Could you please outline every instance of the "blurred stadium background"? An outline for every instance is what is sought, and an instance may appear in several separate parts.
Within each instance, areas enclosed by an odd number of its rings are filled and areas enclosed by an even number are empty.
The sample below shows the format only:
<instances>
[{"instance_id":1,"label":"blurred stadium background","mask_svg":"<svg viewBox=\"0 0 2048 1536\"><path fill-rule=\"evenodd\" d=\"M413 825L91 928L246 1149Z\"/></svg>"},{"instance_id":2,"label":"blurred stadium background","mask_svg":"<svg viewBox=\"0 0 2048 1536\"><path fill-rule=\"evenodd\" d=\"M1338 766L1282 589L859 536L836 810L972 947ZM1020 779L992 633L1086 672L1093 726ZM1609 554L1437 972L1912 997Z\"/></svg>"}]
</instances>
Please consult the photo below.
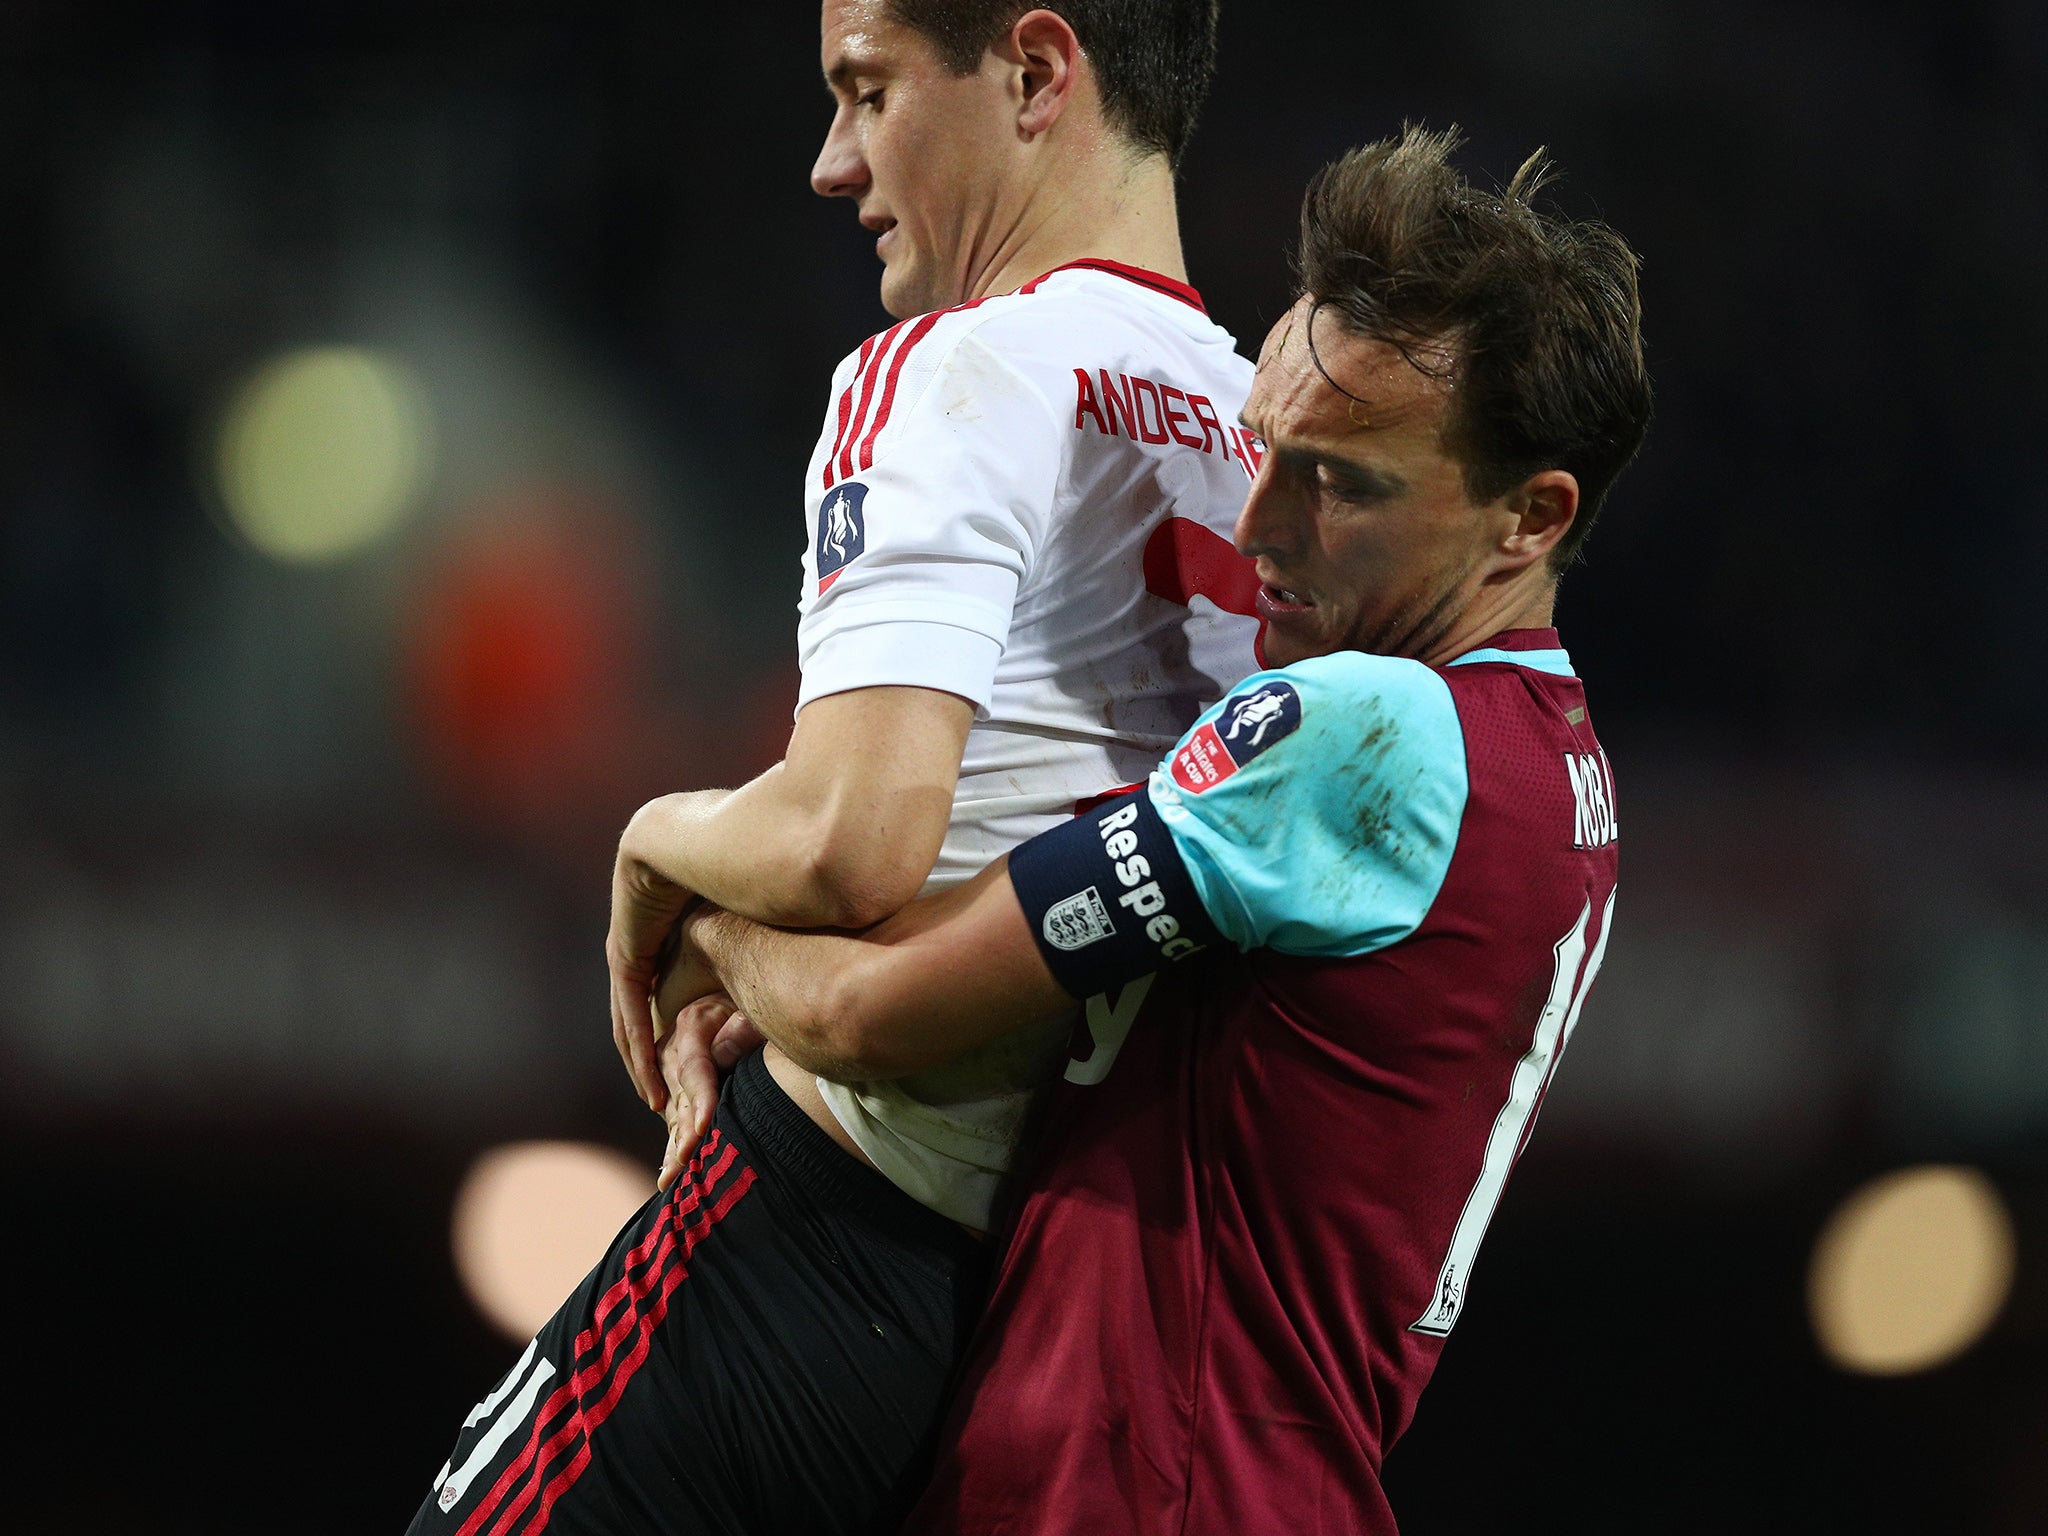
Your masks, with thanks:
<instances>
[{"instance_id":1,"label":"blurred stadium background","mask_svg":"<svg viewBox=\"0 0 2048 1536\"><path fill-rule=\"evenodd\" d=\"M599 956L611 839L633 806L658 791L733 780L778 756L792 699L798 479L835 359L881 322L870 244L805 178L825 118L810 5L10 0L0 11L0 1117L17 1377L34 1401L13 1441L9 1527L79 1536L396 1531L550 1280L545 1260L634 1201L661 1144L611 1053ZM1417 117L1470 132L1470 163L1501 175L1542 142L1567 169L1561 201L1608 217L1642 249L1661 417L1561 610L1617 763L1627 840L1621 936L1486 1254L1472 1306L1389 1480L1408 1532L2037 1532L2048 1528L2048 635L2038 603L2048 552L2048 11L2035 0L1441 0L1432 6L1232 3L1220 86L1184 176L1189 260L1214 312L1251 347L1288 298L1285 252L1305 174L1331 153Z\"/></svg>"}]
</instances>

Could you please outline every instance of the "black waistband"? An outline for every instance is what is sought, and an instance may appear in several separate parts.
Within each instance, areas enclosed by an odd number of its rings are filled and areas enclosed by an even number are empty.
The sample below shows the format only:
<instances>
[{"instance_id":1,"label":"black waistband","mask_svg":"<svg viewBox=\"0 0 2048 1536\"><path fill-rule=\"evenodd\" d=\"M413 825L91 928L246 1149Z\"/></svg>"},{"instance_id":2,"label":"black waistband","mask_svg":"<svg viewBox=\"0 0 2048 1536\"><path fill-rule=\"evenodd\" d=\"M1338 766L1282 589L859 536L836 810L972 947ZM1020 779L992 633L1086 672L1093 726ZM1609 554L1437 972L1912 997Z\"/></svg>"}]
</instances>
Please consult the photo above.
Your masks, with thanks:
<instances>
[{"instance_id":1,"label":"black waistband","mask_svg":"<svg viewBox=\"0 0 2048 1536\"><path fill-rule=\"evenodd\" d=\"M986 1248L964 1229L902 1191L885 1176L849 1154L788 1097L772 1075L761 1052L742 1058L726 1087L724 1101L741 1136L801 1190L827 1209L864 1220L911 1247L936 1251L934 1256L954 1263L985 1258Z\"/></svg>"}]
</instances>

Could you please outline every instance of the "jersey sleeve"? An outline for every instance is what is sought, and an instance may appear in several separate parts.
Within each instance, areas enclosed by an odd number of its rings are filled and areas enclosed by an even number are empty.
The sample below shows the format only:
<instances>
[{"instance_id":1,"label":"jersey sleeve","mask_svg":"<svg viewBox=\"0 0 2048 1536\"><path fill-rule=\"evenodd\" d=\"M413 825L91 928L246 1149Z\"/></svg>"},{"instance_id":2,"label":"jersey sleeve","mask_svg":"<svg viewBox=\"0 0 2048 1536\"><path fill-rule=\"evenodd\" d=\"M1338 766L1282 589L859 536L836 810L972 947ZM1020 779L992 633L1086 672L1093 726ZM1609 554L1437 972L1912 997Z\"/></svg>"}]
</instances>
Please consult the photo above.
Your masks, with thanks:
<instances>
[{"instance_id":1,"label":"jersey sleeve","mask_svg":"<svg viewBox=\"0 0 2048 1536\"><path fill-rule=\"evenodd\" d=\"M909 685L955 692L986 713L1018 589L1045 535L1062 466L1062 442L1052 410L1032 381L979 330L942 345L943 333L923 339L914 325L894 346L882 345L871 369L854 369L847 386L858 401L838 448L821 462L827 485L817 509L806 565L806 594L799 626L800 705L830 694L870 686Z\"/></svg>"},{"instance_id":2,"label":"jersey sleeve","mask_svg":"<svg viewBox=\"0 0 2048 1536\"><path fill-rule=\"evenodd\" d=\"M1077 996L1090 996L1214 945L1323 957L1356 956L1384 948L1415 932L1437 897L1455 849L1468 792L1464 737L1450 689L1434 671L1416 662L1347 652L1256 674L1203 716L1138 794L1104 805L1020 847L1011 855L1011 878L1054 977Z\"/></svg>"}]
</instances>

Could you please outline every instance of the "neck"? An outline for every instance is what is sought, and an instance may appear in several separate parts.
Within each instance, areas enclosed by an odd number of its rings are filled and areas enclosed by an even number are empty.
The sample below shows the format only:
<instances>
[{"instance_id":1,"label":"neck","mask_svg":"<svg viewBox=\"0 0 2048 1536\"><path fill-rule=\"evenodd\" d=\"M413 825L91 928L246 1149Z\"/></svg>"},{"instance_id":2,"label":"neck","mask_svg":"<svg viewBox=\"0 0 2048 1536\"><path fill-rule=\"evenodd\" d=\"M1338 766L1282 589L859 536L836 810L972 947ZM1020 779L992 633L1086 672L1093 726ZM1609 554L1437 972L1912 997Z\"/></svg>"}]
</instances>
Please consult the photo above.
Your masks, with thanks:
<instances>
[{"instance_id":1,"label":"neck","mask_svg":"<svg viewBox=\"0 0 2048 1536\"><path fill-rule=\"evenodd\" d=\"M1186 282L1173 176L1164 155L1149 155L1134 163L1122 143L1104 141L1045 167L1008 234L976 259L965 290L969 300L1009 292L1051 269L1088 258L1112 260Z\"/></svg>"},{"instance_id":2,"label":"neck","mask_svg":"<svg viewBox=\"0 0 2048 1536\"><path fill-rule=\"evenodd\" d=\"M1547 571L1520 573L1524 579L1505 587L1490 589L1484 587L1453 623L1416 658L1431 666L1441 666L1476 648L1491 637L1510 630L1550 627L1554 617L1555 581Z\"/></svg>"}]
</instances>

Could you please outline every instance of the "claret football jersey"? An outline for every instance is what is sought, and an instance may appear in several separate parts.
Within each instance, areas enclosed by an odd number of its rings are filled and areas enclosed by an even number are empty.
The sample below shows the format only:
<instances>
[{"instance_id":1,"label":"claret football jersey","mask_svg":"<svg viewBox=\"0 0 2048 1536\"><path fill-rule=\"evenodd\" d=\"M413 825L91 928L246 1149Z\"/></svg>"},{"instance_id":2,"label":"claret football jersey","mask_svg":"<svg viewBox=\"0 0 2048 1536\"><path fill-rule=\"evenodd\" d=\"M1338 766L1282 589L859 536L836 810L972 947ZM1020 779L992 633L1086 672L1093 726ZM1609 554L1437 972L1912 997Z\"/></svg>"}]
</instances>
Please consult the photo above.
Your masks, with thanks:
<instances>
[{"instance_id":1,"label":"claret football jersey","mask_svg":"<svg viewBox=\"0 0 2048 1536\"><path fill-rule=\"evenodd\" d=\"M1614 910L1619 825L1611 771L1588 717L1585 692L1553 630L1508 631L1443 667L1346 651L1254 675L1202 717L1135 794L1103 805L1012 853L1009 873L1049 967L1075 996L1108 988L1117 1004L1091 1013L1029 1158L1024 1195L914 1531L1115 1532L1393 1534L1378 1475L1466 1304L1482 1240L1602 963Z\"/></svg>"},{"instance_id":2,"label":"claret football jersey","mask_svg":"<svg viewBox=\"0 0 2048 1536\"><path fill-rule=\"evenodd\" d=\"M928 890L955 883L1104 794L1138 780L1208 706L1256 666L1255 578L1229 542L1261 449L1238 421L1253 371L1189 286L1136 268L1094 260L1060 268L1008 294L905 321L865 343L837 369L825 426L811 462L800 625L801 703L864 686L909 685L954 692L976 706L948 831ZM1035 1087L1060 1070L1068 1027L1062 1024L1001 1043L935 1072L890 1082L820 1085L830 1109L877 1166L910 1194L958 1221L983 1227Z\"/></svg>"}]
</instances>

